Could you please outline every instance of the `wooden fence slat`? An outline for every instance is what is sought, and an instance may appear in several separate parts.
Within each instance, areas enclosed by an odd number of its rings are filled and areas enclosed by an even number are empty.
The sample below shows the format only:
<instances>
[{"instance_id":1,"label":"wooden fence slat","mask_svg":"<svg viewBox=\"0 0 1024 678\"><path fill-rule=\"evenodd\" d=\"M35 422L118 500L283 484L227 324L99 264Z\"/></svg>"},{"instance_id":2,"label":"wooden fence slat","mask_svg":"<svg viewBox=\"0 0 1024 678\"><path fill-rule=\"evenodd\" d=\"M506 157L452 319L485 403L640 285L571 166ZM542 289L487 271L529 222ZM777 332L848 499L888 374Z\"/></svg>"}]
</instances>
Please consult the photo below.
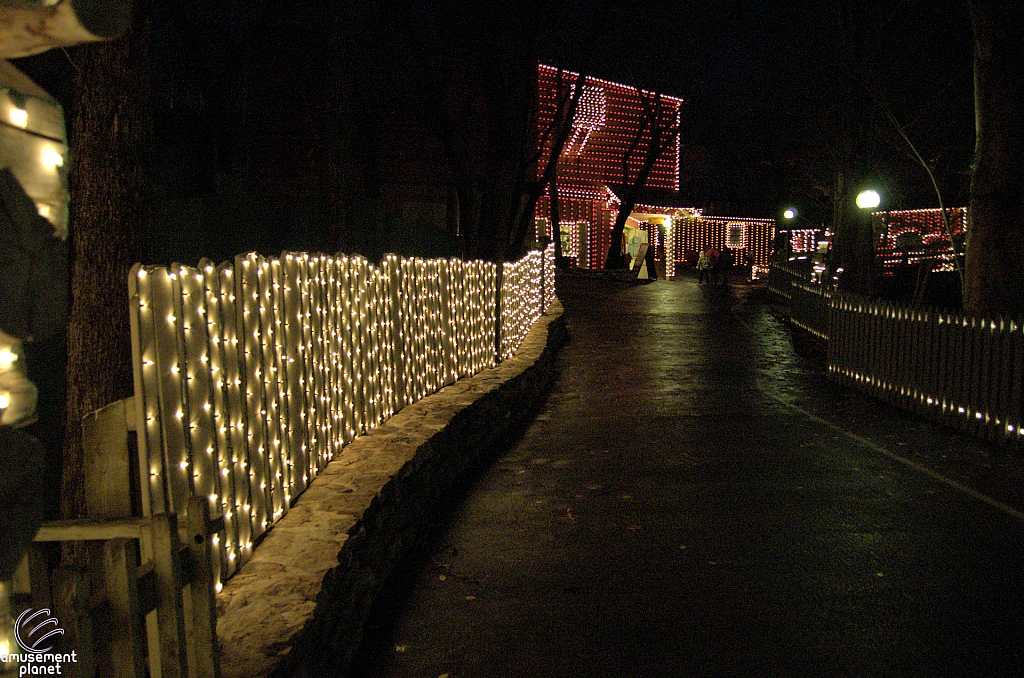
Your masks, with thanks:
<instances>
[{"instance_id":1,"label":"wooden fence slat","mask_svg":"<svg viewBox=\"0 0 1024 678\"><path fill-rule=\"evenodd\" d=\"M159 629L160 659L161 674L163 678L187 678L187 648L182 593L182 578L179 557L179 544L176 514L158 514L153 517L153 531L154 569L157 593L157 616Z\"/></svg>"},{"instance_id":2,"label":"wooden fence slat","mask_svg":"<svg viewBox=\"0 0 1024 678\"><path fill-rule=\"evenodd\" d=\"M879 302L876 306L877 315L872 318L876 327L875 342L873 347L876 358L875 392L888 401L892 402L892 392L878 383L887 384L892 382L898 365L894 359L897 352L894 347L891 342L893 324L891 317L893 310L890 304Z\"/></svg>"},{"instance_id":3,"label":"wooden fence slat","mask_svg":"<svg viewBox=\"0 0 1024 678\"><path fill-rule=\"evenodd\" d=\"M969 368L967 364L967 335L962 316L956 314L951 331L953 337L952 359L950 365L952 373L952 403L953 425L960 430L966 430L966 405L968 401L966 378Z\"/></svg>"},{"instance_id":4,"label":"wooden fence slat","mask_svg":"<svg viewBox=\"0 0 1024 678\"><path fill-rule=\"evenodd\" d=\"M262 377L265 367L263 363L264 353L261 344L261 315L259 311L259 287L257 270L261 260L253 255L240 255L235 258L234 275L236 306L239 371L243 400L239 408L245 445L245 457L248 468L248 479L250 483L252 536L254 540L266 531L273 509L270 500L270 484L268 479L266 419L262 413L265 409L265 391Z\"/></svg>"},{"instance_id":5,"label":"wooden fence slat","mask_svg":"<svg viewBox=\"0 0 1024 678\"><path fill-rule=\"evenodd\" d=\"M925 367L927 352L927 337L926 312L921 309L914 309L914 330L914 384L916 392L916 410L919 416L926 417L928 413L926 402L928 396L927 381L928 374Z\"/></svg>"},{"instance_id":6,"label":"wooden fence slat","mask_svg":"<svg viewBox=\"0 0 1024 678\"><path fill-rule=\"evenodd\" d=\"M987 438L992 441L1000 441L1003 437L1003 422L1004 418L1000 401L1000 392L1002 381L1003 347L1001 339L1001 320L992 318L988 335L988 342L991 353L988 363L987 390L987 410L989 414Z\"/></svg>"},{"instance_id":7,"label":"wooden fence slat","mask_svg":"<svg viewBox=\"0 0 1024 678\"><path fill-rule=\"evenodd\" d=\"M925 369L925 362L927 353L926 332L927 328L924 311L916 308L913 312L913 326L914 378L913 382L915 390L916 410L919 416L927 416L926 398L928 394L927 389L927 373Z\"/></svg>"},{"instance_id":8,"label":"wooden fence slat","mask_svg":"<svg viewBox=\"0 0 1024 678\"><path fill-rule=\"evenodd\" d=\"M123 538L105 542L103 555L106 593L109 601L111 637L109 649L116 678L143 678L146 674L146 665L143 650L145 644L142 633L144 624L140 606L137 577L139 565L139 547L137 541Z\"/></svg>"},{"instance_id":9,"label":"wooden fence slat","mask_svg":"<svg viewBox=\"0 0 1024 678\"><path fill-rule=\"evenodd\" d=\"M963 326L964 347L964 382L963 386L964 396L962 401L965 405L965 413L961 428L971 434L975 434L975 404L977 400L976 377L978 368L976 350L977 336L973 319L968 319L968 323Z\"/></svg>"},{"instance_id":10,"label":"wooden fence slat","mask_svg":"<svg viewBox=\"0 0 1024 678\"><path fill-rule=\"evenodd\" d=\"M935 381L938 400L940 421L948 424L948 410L944 407L950 400L948 379L950 360L949 356L950 344L948 314L940 310L937 315L937 343L935 363Z\"/></svg>"},{"instance_id":11,"label":"wooden fence slat","mask_svg":"<svg viewBox=\"0 0 1024 678\"><path fill-rule=\"evenodd\" d=\"M1009 389L1010 398L1008 406L1008 418L1010 423L1015 429L1009 433L1014 439L1016 444L1020 445L1019 441L1024 440L1021 428L1024 423L1024 403L1022 403L1024 387L1024 323L1018 320L1011 323L1010 336L1010 341L1013 356Z\"/></svg>"},{"instance_id":12,"label":"wooden fence slat","mask_svg":"<svg viewBox=\"0 0 1024 678\"><path fill-rule=\"evenodd\" d=\"M93 518L132 516L132 492L129 486L132 475L128 445L128 432L126 423L125 400L120 400L84 416L82 422L83 447L91 452L84 458L86 513Z\"/></svg>"},{"instance_id":13,"label":"wooden fence slat","mask_svg":"<svg viewBox=\"0 0 1024 678\"><path fill-rule=\"evenodd\" d=\"M1011 397L1010 408L1011 417L1016 434L1017 446L1020 447L1024 438L1024 429L1020 428L1024 425L1024 319L1018 319L1014 324L1011 331L1014 359L1013 379L1010 390Z\"/></svg>"},{"instance_id":14,"label":"wooden fence slat","mask_svg":"<svg viewBox=\"0 0 1024 678\"><path fill-rule=\"evenodd\" d=\"M144 298L148 298L151 285L147 271L141 264L135 264L129 273L128 280L131 313L130 318L136 425L136 433L138 453L138 477L143 515L150 515L153 506L163 502L162 487L162 477L157 475L155 448L160 446L162 419L157 413L158 401L155 385L155 352L152 308Z\"/></svg>"},{"instance_id":15,"label":"wooden fence slat","mask_svg":"<svg viewBox=\"0 0 1024 678\"><path fill-rule=\"evenodd\" d=\"M857 313L850 313L849 317L850 327L850 340L848 348L848 364L849 378L853 384L859 386L856 380L856 375L861 371L859 349L863 341L862 336L863 321L858 306L852 304L851 309L858 309Z\"/></svg>"},{"instance_id":16,"label":"wooden fence slat","mask_svg":"<svg viewBox=\"0 0 1024 678\"><path fill-rule=\"evenodd\" d=\"M86 573L76 568L60 565L54 572L53 578L54 592L54 615L59 621L65 632L59 645L65 653L76 652L76 661L60 665L73 678L92 678L95 674L95 663L92 621L89 612L90 593Z\"/></svg>"},{"instance_id":17,"label":"wooden fence slat","mask_svg":"<svg viewBox=\"0 0 1024 678\"><path fill-rule=\"evenodd\" d=\"M191 608L189 658L190 678L219 678L220 673L218 641L216 627L217 613L214 586L214 572L211 555L212 548L211 539L212 535L209 528L210 514L208 504L200 497L193 497L190 501L186 525L188 540L187 546L190 557L191 573L190 594Z\"/></svg>"},{"instance_id":18,"label":"wooden fence slat","mask_svg":"<svg viewBox=\"0 0 1024 678\"><path fill-rule=\"evenodd\" d=\"M969 431L974 435L984 438L984 428L982 419L978 416L982 411L983 404L982 387L982 374L985 357L983 347L984 331L981 327L981 319L972 318L970 324L970 357L969 396L968 401L971 406L970 426Z\"/></svg>"},{"instance_id":19,"label":"wooden fence slat","mask_svg":"<svg viewBox=\"0 0 1024 678\"><path fill-rule=\"evenodd\" d=\"M992 319L982 319L979 328L979 359L978 382L978 410L983 414L983 418L977 420L980 437L991 440L995 413L992 406L991 393L994 361L997 357L993 343L993 332L991 327Z\"/></svg>"},{"instance_id":20,"label":"wooden fence slat","mask_svg":"<svg viewBox=\"0 0 1024 678\"><path fill-rule=\"evenodd\" d=\"M1011 423L1011 417L1009 405L1013 366L1013 357L1010 330L1010 321L1004 318L1000 318L997 338L1000 357L997 370L995 374L996 382L994 394L997 400L997 412L999 419L996 429L996 440L1006 442L1009 437L1007 428Z\"/></svg>"},{"instance_id":21,"label":"wooden fence slat","mask_svg":"<svg viewBox=\"0 0 1024 678\"><path fill-rule=\"evenodd\" d=\"M877 393L874 385L874 381L882 361L882 352L878 350L881 343L885 328L880 318L881 305L878 301L867 300L867 312L864 318L867 332L862 350L864 355L864 379L862 388L872 395Z\"/></svg>"},{"instance_id":22,"label":"wooden fence slat","mask_svg":"<svg viewBox=\"0 0 1024 678\"><path fill-rule=\"evenodd\" d=\"M1017 325L1012 319L1005 319L1001 335L1004 357L1001 381L1001 407L1004 419L1002 429L1005 441L1009 443L1015 443L1016 437L1015 431L1011 431L1010 427L1016 428L1016 419L1015 400L1013 392L1014 384L1014 374L1017 368L1014 333L1013 329Z\"/></svg>"},{"instance_id":23,"label":"wooden fence slat","mask_svg":"<svg viewBox=\"0 0 1024 678\"><path fill-rule=\"evenodd\" d=\"M929 309L926 322L927 331L926 338L927 350L925 358L926 384L926 403L928 407L928 416L934 420L941 409L939 405L941 396L941 390L939 382L940 368L939 358L940 344L940 326L938 322L938 312L934 309ZM927 404L927 398L933 401Z\"/></svg>"},{"instance_id":24,"label":"wooden fence slat","mask_svg":"<svg viewBox=\"0 0 1024 678\"><path fill-rule=\"evenodd\" d=\"M851 315L849 311L849 300L844 297L843 300L844 307L841 314L840 329L842 339L842 343L839 350L839 365L845 373L849 368L850 362L850 346L852 341L851 322ZM848 377L844 375L844 379L848 380Z\"/></svg>"},{"instance_id":25,"label":"wooden fence slat","mask_svg":"<svg viewBox=\"0 0 1024 678\"><path fill-rule=\"evenodd\" d=\"M941 349L940 354L942 394L945 405L943 423L952 426L952 405L954 401L954 381L955 377L954 362L954 347L955 339L953 331L952 319L948 311L944 318L940 335Z\"/></svg>"},{"instance_id":26,"label":"wooden fence slat","mask_svg":"<svg viewBox=\"0 0 1024 678\"><path fill-rule=\"evenodd\" d=\"M942 370L941 355L942 349L942 327L939 323L939 310L933 308L929 310L928 322L929 334L928 338L929 350L927 359L928 379L928 393L932 400L929 416L934 420L938 420L941 416L942 384L941 380Z\"/></svg>"},{"instance_id":27,"label":"wooden fence slat","mask_svg":"<svg viewBox=\"0 0 1024 678\"><path fill-rule=\"evenodd\" d=\"M912 318L909 310L904 308L898 309L900 341L900 362L898 366L898 372L900 383L905 386L901 404L903 408L909 411L913 411L914 404L912 367L913 363L913 353Z\"/></svg>"},{"instance_id":28,"label":"wooden fence slat","mask_svg":"<svg viewBox=\"0 0 1024 678\"><path fill-rule=\"evenodd\" d=\"M957 371L957 384L956 409L957 417L956 426L959 430L968 431L970 423L969 419L970 415L968 411L971 398L970 392L971 356L971 348L969 324L965 324L963 317L959 315L956 327L957 333L957 360L955 364Z\"/></svg>"},{"instance_id":29,"label":"wooden fence slat","mask_svg":"<svg viewBox=\"0 0 1024 678\"><path fill-rule=\"evenodd\" d=\"M903 405L905 386L901 376L904 346L901 340L901 324L899 316L895 314L896 309L894 309L894 315L888 319L886 333L883 340L887 342L889 347L890 379L895 388L890 391L889 402L899 406Z\"/></svg>"},{"instance_id":30,"label":"wooden fence slat","mask_svg":"<svg viewBox=\"0 0 1024 678\"><path fill-rule=\"evenodd\" d=\"M906 341L906 363L903 369L907 388L907 407L910 412L916 413L918 406L918 390L916 386L917 375L915 371L917 358L916 317L916 312L911 309L903 310Z\"/></svg>"}]
</instances>

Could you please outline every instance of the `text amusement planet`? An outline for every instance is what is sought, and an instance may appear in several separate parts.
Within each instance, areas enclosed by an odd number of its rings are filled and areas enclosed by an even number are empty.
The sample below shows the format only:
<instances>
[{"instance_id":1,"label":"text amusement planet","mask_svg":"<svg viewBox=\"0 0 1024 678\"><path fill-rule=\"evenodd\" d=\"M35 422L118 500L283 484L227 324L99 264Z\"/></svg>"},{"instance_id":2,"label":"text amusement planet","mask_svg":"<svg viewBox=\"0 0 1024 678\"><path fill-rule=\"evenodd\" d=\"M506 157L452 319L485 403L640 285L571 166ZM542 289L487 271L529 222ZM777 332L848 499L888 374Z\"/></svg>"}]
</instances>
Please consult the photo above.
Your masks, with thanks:
<instances>
[{"instance_id":1,"label":"text amusement planet","mask_svg":"<svg viewBox=\"0 0 1024 678\"><path fill-rule=\"evenodd\" d=\"M34 610L30 608L21 613L15 623L15 636L20 652L0 655L0 665L17 663L19 676L40 675L63 675L64 665L78 661L76 652L65 653L53 652L55 637L64 633L56 617L51 616L49 609Z\"/></svg>"}]
</instances>

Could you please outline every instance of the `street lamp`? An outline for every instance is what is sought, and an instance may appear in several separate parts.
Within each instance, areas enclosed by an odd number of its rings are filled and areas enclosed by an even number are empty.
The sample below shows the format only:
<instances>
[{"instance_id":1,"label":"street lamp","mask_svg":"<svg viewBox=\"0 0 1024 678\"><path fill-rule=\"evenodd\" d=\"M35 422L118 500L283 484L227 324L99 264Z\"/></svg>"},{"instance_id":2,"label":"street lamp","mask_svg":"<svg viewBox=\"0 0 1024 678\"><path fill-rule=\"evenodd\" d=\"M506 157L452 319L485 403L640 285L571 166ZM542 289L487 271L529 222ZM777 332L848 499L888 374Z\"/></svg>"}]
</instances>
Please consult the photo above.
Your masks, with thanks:
<instances>
[{"instance_id":1,"label":"street lamp","mask_svg":"<svg viewBox=\"0 0 1024 678\"><path fill-rule=\"evenodd\" d=\"M860 192L856 198L856 204L866 215L863 225L860 226L856 244L858 262L856 267L859 272L857 291L872 297L874 290L874 276L875 266L874 237L870 210L877 208L881 202L881 196L876 190L867 189Z\"/></svg>"},{"instance_id":2,"label":"street lamp","mask_svg":"<svg viewBox=\"0 0 1024 678\"><path fill-rule=\"evenodd\" d=\"M784 211L783 215L785 219L790 220L794 219L797 214L795 209L791 208L788 208Z\"/></svg>"},{"instance_id":3,"label":"street lamp","mask_svg":"<svg viewBox=\"0 0 1024 678\"><path fill-rule=\"evenodd\" d=\"M857 207L863 209L872 209L877 207L880 205L881 199L879 193L874 190L868 189L859 193L856 199Z\"/></svg>"}]
</instances>

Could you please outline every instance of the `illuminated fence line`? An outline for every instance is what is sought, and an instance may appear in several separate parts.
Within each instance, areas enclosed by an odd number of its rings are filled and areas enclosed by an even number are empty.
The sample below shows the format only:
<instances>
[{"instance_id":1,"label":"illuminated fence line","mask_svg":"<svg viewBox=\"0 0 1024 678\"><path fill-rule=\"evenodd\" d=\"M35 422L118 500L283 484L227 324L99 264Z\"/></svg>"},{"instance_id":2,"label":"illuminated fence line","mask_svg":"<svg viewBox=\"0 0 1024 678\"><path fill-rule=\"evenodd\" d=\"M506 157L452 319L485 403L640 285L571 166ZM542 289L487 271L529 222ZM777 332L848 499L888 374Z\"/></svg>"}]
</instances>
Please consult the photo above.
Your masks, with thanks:
<instances>
[{"instance_id":1,"label":"illuminated fence line","mask_svg":"<svg viewBox=\"0 0 1024 678\"><path fill-rule=\"evenodd\" d=\"M919 415L985 439L1024 446L1024 322L1005 318L981 318L935 310L911 308L825 289L805 281L790 280L789 298L791 321L828 341L828 370L831 377Z\"/></svg>"},{"instance_id":2,"label":"illuminated fence line","mask_svg":"<svg viewBox=\"0 0 1024 678\"><path fill-rule=\"evenodd\" d=\"M503 361L514 354L537 318L543 313L553 296L553 290L545 288L545 282L549 288L553 286L554 274L554 261L553 246L543 251L532 251L517 262L504 265L502 284L502 327L500 345L500 356Z\"/></svg>"},{"instance_id":3,"label":"illuminated fence line","mask_svg":"<svg viewBox=\"0 0 1024 678\"><path fill-rule=\"evenodd\" d=\"M213 538L219 588L251 556L254 543L289 510L290 505L345 444L378 425L406 405L511 356L554 297L553 247L501 267L481 261L405 259L389 255L377 266L360 257L335 257L290 252L276 259L248 253L220 266L204 260L196 267L135 266L129 279L143 513L183 512L191 496L207 497L212 516L224 516L224 530Z\"/></svg>"},{"instance_id":4,"label":"illuminated fence line","mask_svg":"<svg viewBox=\"0 0 1024 678\"><path fill-rule=\"evenodd\" d=\"M790 308L790 319L794 324L826 341L829 339L829 317L833 293L832 289L798 279L793 279L790 284L789 296Z\"/></svg>"},{"instance_id":5,"label":"illuminated fence line","mask_svg":"<svg viewBox=\"0 0 1024 678\"><path fill-rule=\"evenodd\" d=\"M989 440L1024 444L1022 399L1024 367L1024 328L1019 321L965 316L928 309L913 309L851 296L837 296L832 299L829 322L829 371L831 375L875 396L926 417Z\"/></svg>"},{"instance_id":6,"label":"illuminated fence line","mask_svg":"<svg viewBox=\"0 0 1024 678\"><path fill-rule=\"evenodd\" d=\"M779 296L788 300L792 299L794 285L801 282L809 280L809 275L803 273L788 263L785 264L773 263L769 266L768 277L768 287L769 291Z\"/></svg>"}]
</instances>

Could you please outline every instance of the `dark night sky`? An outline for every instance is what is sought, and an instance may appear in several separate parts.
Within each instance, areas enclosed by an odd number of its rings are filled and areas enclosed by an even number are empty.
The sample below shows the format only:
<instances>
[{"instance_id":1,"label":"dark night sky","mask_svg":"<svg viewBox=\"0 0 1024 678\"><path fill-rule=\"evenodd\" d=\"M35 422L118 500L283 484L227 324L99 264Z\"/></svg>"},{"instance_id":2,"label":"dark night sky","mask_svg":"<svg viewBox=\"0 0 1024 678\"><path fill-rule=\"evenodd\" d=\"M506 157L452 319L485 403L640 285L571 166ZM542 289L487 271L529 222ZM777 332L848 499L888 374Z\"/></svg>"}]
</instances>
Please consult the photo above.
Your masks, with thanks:
<instances>
[{"instance_id":1,"label":"dark night sky","mask_svg":"<svg viewBox=\"0 0 1024 678\"><path fill-rule=\"evenodd\" d=\"M825 199L807 175L829 137L829 121L835 118L839 90L851 70L870 134L862 159L878 177L892 208L935 206L936 199L924 170L910 161L907 148L883 114L881 104L890 108L926 159L933 160L948 204L966 203L967 171L973 144L971 29L965 1L864 3L861 18L873 43L855 69L839 67L840 20L833 1L759 2L728 0L715 3L610 3L611 28L597 29L604 36L594 41L580 40L599 11L599 2L582 2L569 14L544 58L573 69L585 68L595 75L686 97L689 101L683 142L701 149L695 157L704 158L703 176L688 188L697 204L718 203L725 210L753 210L771 217L786 204L799 205L810 218L824 219ZM585 44L595 44L594 53L588 55Z\"/></svg>"},{"instance_id":2,"label":"dark night sky","mask_svg":"<svg viewBox=\"0 0 1024 678\"><path fill-rule=\"evenodd\" d=\"M948 205L965 204L973 140L971 29L965 0L876 0L858 5L863 25L881 27L869 33L875 43L855 68L839 68L839 19L835 1L818 0L775 1L723 0L712 3L588 0L565 0L550 20L540 20L542 61L687 98L684 125L684 161L696 176L683 186L683 196L698 205L755 216L773 216L786 205L796 205L810 220L823 220L827 201L819 188L829 173L822 164L823 152L835 138L832 128L843 80L853 76L860 97L859 112L870 123L861 160L881 185L891 208L929 207L937 204L925 171L913 163L878 103L888 106L935 168ZM180 108L189 92L177 87L171 92L167 73L186 50L203 49L209 53L198 62L226 65L226 46L243 40L269 9L282 21L314 27L318 17L316 0L231 0L225 3L182 0L156 4L154 63L157 107L166 106L172 95ZM464 0L387 0L359 5L379 17L412 5L426 31L440 4L468 7ZM204 38L183 45L175 23L199 28Z\"/></svg>"},{"instance_id":3,"label":"dark night sky","mask_svg":"<svg viewBox=\"0 0 1024 678\"><path fill-rule=\"evenodd\" d=\"M867 131L859 159L887 195L887 208L933 207L937 202L926 173L909 158L908 149L883 114L882 104L889 107L935 170L949 205L967 202L967 171L973 144L971 29L965 0L874 0L857 4L857 21L866 27L868 45L854 66L839 66L840 19L836 1L821 0L766 1L720 0L711 4L653 1L567 0L555 4L553 17L539 19L542 61L689 99L684 114L684 162L695 176L683 185L683 197L713 210L772 217L786 205L796 205L807 218L821 222L827 215L827 200L821 189L832 172L826 161L843 84L853 79ZM193 25L216 26L230 40L241 40L268 9L285 7L280 20L313 26L318 20L315 0L237 0L213 5L195 0L181 0L176 4ZM387 16L410 9L422 31L450 31L439 8L469 8L478 15L487 9L461 0L388 0L360 3L366 24L387 25ZM157 11L157 35L174 18Z\"/></svg>"}]
</instances>

